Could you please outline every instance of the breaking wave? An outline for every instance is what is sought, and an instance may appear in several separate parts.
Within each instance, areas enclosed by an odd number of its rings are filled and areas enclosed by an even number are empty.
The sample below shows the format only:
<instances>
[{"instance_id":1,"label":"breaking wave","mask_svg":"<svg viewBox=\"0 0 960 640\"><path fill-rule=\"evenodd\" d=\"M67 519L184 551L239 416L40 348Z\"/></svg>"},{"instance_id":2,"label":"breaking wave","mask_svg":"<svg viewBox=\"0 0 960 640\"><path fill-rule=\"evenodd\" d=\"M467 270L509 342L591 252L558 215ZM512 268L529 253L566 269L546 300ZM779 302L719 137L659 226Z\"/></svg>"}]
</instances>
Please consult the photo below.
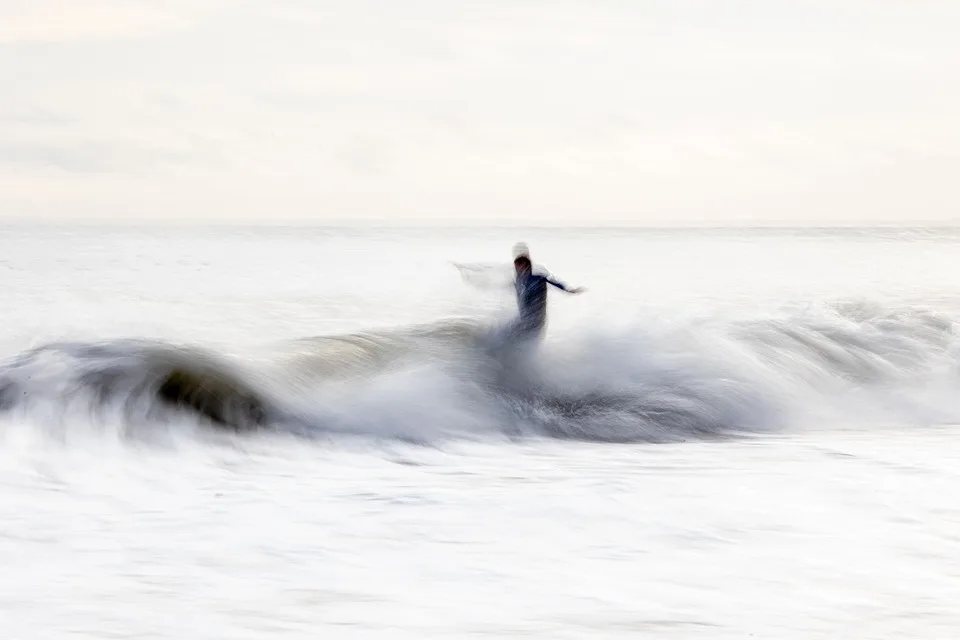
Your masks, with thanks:
<instances>
[{"instance_id":1,"label":"breaking wave","mask_svg":"<svg viewBox=\"0 0 960 640\"><path fill-rule=\"evenodd\" d=\"M806 307L747 317L647 318L629 326L582 329L546 340L537 350L514 349L494 341L495 331L466 319L393 330L311 338L265 347L253 353L227 355L206 349L140 340L50 344L14 355L0 364L0 410L66 426L79 412L113 416L125 435L148 434L174 422L239 431L270 430L323 438L350 435L420 442L461 439L549 437L604 442L660 442L716 438L829 424L925 425L960 421L956 390L960 374L954 318L932 310L887 308L865 302Z\"/></svg>"}]
</instances>

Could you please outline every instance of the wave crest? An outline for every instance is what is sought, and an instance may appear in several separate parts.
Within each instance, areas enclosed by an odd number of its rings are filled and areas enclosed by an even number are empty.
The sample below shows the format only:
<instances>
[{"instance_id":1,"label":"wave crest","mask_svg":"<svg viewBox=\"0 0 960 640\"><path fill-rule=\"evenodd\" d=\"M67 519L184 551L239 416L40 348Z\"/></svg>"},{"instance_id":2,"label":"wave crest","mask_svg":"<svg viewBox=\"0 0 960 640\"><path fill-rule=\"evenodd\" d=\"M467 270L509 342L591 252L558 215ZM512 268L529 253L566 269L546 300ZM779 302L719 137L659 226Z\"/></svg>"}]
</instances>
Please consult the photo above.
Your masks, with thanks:
<instances>
[{"instance_id":1,"label":"wave crest","mask_svg":"<svg viewBox=\"0 0 960 640\"><path fill-rule=\"evenodd\" d=\"M126 431L155 428L170 417L187 415L202 423L239 430L273 429L313 436L349 434L430 442L443 438L524 437L539 436L613 442L657 442L720 437L814 423L819 420L919 424L960 420L960 404L954 399L958 369L954 318L931 310L889 309L877 304L852 302L746 317L721 316L704 319L650 319L623 330L591 328L548 341L533 353L491 350L487 328L467 319L384 331L309 338L265 347L258 357L229 357L198 348L143 341L51 344L16 355L0 366L0 408L10 411L58 410L68 416L82 403L87 411L118 410Z\"/></svg>"}]
</instances>

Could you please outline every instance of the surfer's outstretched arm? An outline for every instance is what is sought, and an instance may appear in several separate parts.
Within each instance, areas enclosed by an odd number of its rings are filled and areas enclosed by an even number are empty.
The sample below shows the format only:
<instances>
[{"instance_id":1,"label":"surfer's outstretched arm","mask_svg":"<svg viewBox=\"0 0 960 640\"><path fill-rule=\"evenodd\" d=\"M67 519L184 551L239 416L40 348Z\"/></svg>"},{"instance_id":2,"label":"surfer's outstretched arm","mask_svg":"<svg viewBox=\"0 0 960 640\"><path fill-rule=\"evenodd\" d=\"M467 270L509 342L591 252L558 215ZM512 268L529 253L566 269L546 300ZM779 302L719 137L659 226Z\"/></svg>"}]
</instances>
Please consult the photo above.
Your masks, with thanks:
<instances>
[{"instance_id":1,"label":"surfer's outstretched arm","mask_svg":"<svg viewBox=\"0 0 960 640\"><path fill-rule=\"evenodd\" d=\"M575 294L583 293L586 289L583 287L570 287L564 283L555 279L551 276L546 276L545 278L546 282L563 291L568 293Z\"/></svg>"}]
</instances>

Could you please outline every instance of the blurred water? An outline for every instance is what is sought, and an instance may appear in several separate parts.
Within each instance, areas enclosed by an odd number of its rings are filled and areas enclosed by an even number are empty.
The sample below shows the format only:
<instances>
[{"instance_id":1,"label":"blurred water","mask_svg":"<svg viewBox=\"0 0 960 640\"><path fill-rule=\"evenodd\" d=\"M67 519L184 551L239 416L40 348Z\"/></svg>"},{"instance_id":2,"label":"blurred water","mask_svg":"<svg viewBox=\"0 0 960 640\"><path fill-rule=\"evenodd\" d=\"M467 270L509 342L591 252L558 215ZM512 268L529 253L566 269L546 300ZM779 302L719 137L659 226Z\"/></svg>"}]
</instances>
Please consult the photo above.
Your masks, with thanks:
<instances>
[{"instance_id":1,"label":"blurred water","mask_svg":"<svg viewBox=\"0 0 960 640\"><path fill-rule=\"evenodd\" d=\"M602 445L586 437L563 441L538 432L508 439L494 428L504 420L486 405L451 401L461 381L417 368L363 387L317 392L317 403L367 437L218 434L202 426L152 425L167 436L159 440L125 437L112 419L56 405L57 384L73 361L52 359L41 372L49 395L5 415L0 424L0 629L10 638L125 637L183 638L310 637L329 631L340 637L708 637L950 637L958 622L960 515L955 507L958 369L954 338L960 276L952 267L960 239L954 230L844 231L415 230L16 228L0 232L0 270L4 285L3 358L57 340L97 342L132 337L186 342L242 359L251 348L298 338L429 323L455 316L490 321L512 313L510 291L482 291L464 284L450 262L509 262L511 244L522 239L556 276L590 290L578 298L552 294L543 375L566 390L643 388L637 397L658 399L679 385L698 416L747 424L763 410L763 429L748 438Z\"/></svg>"}]
</instances>

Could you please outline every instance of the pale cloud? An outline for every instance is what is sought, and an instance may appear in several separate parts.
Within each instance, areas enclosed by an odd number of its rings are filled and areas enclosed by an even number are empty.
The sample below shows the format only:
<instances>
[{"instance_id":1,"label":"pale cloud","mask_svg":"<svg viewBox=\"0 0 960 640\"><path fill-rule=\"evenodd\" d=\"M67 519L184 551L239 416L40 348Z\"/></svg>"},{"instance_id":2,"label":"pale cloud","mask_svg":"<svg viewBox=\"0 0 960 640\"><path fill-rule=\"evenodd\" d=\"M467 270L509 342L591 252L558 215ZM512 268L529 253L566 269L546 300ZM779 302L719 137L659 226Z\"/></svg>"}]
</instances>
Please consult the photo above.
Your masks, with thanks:
<instances>
[{"instance_id":1,"label":"pale cloud","mask_svg":"<svg viewBox=\"0 0 960 640\"><path fill-rule=\"evenodd\" d=\"M156 3L110 0L1 0L0 5L0 44L11 44L36 42L55 43L112 38L130 38L167 30L187 27L190 23L189 16Z\"/></svg>"},{"instance_id":2,"label":"pale cloud","mask_svg":"<svg viewBox=\"0 0 960 640\"><path fill-rule=\"evenodd\" d=\"M322 3L304 0L180 1L0 0L0 212L30 217L140 217L210 219L474 218L572 222L607 219L622 222L861 220L952 219L960 209L952 178L960 168L960 41L960 9L954 3L788 0L778 3L598 0L448 2L429 0Z\"/></svg>"}]
</instances>

